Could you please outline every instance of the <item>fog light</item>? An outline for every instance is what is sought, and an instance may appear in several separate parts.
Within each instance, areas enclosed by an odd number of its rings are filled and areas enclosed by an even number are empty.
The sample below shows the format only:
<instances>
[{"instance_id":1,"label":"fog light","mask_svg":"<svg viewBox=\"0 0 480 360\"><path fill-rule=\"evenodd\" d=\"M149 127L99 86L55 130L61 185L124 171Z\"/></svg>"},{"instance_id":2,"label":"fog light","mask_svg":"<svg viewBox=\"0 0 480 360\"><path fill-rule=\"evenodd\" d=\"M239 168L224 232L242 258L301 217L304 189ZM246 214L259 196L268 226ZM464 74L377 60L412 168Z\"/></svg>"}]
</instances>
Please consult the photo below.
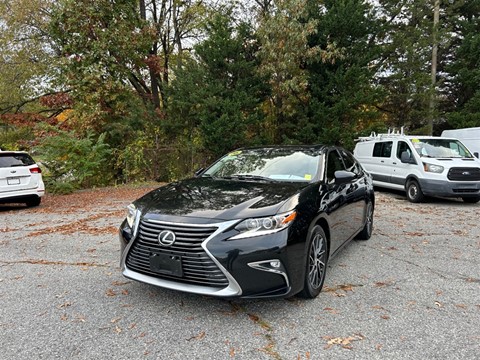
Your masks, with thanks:
<instances>
[{"instance_id":1,"label":"fog light","mask_svg":"<svg viewBox=\"0 0 480 360\"><path fill-rule=\"evenodd\" d=\"M275 260L270 262L270 266L273 268L280 268L281 264L279 260Z\"/></svg>"}]
</instances>

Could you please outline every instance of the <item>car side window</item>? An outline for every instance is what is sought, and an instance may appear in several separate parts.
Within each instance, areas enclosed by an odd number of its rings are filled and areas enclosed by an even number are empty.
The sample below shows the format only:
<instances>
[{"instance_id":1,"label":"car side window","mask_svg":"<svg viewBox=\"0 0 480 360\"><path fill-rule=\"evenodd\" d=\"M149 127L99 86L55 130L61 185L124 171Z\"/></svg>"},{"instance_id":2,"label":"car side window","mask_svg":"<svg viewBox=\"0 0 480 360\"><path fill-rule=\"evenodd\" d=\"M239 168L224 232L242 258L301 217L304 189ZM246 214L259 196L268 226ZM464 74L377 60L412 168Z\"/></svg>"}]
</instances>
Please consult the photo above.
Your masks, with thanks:
<instances>
[{"instance_id":1,"label":"car side window","mask_svg":"<svg viewBox=\"0 0 480 360\"><path fill-rule=\"evenodd\" d=\"M378 142L374 144L373 153L373 157L380 157L389 158L391 155L393 143L392 141L387 141L389 142Z\"/></svg>"},{"instance_id":2,"label":"car side window","mask_svg":"<svg viewBox=\"0 0 480 360\"><path fill-rule=\"evenodd\" d=\"M407 143L403 141L399 141L398 143L396 155L398 159L401 159L401 154L406 151L411 157L412 151Z\"/></svg>"},{"instance_id":3,"label":"car side window","mask_svg":"<svg viewBox=\"0 0 480 360\"><path fill-rule=\"evenodd\" d=\"M361 174L361 169L359 165L356 160L355 160L351 154L341 149L341 153L346 170L354 173L358 175Z\"/></svg>"},{"instance_id":4,"label":"car side window","mask_svg":"<svg viewBox=\"0 0 480 360\"><path fill-rule=\"evenodd\" d=\"M326 177L327 183L332 184L335 180L335 171L341 170L345 170L345 168L341 158L339 154L336 150L333 150L328 153L327 164L327 173L326 171L327 176Z\"/></svg>"}]
</instances>

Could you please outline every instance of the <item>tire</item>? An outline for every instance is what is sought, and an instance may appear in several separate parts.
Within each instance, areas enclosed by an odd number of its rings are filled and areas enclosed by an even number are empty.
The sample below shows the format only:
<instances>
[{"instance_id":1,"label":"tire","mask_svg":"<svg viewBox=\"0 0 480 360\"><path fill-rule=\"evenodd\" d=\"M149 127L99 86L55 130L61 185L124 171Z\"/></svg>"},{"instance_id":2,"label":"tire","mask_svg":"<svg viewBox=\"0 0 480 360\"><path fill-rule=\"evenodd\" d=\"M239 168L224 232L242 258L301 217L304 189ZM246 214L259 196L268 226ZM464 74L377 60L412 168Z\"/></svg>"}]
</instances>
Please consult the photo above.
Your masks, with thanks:
<instances>
[{"instance_id":1,"label":"tire","mask_svg":"<svg viewBox=\"0 0 480 360\"><path fill-rule=\"evenodd\" d=\"M425 198L425 197L420 187L420 186L416 180L411 180L407 182L406 191L406 195L408 200L413 203L418 203L422 202Z\"/></svg>"},{"instance_id":2,"label":"tire","mask_svg":"<svg viewBox=\"0 0 480 360\"><path fill-rule=\"evenodd\" d=\"M312 230L307 243L308 245L304 283L304 289L298 294L304 298L313 299L320 293L324 283L328 258L327 247L327 240L324 232L321 226L317 225Z\"/></svg>"},{"instance_id":3,"label":"tire","mask_svg":"<svg viewBox=\"0 0 480 360\"><path fill-rule=\"evenodd\" d=\"M41 198L39 197L34 197L36 198L32 198L26 201L26 206L29 207L34 207L39 206L41 202Z\"/></svg>"},{"instance_id":4,"label":"tire","mask_svg":"<svg viewBox=\"0 0 480 360\"><path fill-rule=\"evenodd\" d=\"M373 202L369 200L367 204L366 215L366 221L364 227L360 233L356 236L356 239L361 240L369 240L372 234L373 226L373 220L374 208L372 203Z\"/></svg>"},{"instance_id":5,"label":"tire","mask_svg":"<svg viewBox=\"0 0 480 360\"><path fill-rule=\"evenodd\" d=\"M462 198L463 202L468 203L474 204L479 202L480 201L480 197L464 197Z\"/></svg>"}]
</instances>

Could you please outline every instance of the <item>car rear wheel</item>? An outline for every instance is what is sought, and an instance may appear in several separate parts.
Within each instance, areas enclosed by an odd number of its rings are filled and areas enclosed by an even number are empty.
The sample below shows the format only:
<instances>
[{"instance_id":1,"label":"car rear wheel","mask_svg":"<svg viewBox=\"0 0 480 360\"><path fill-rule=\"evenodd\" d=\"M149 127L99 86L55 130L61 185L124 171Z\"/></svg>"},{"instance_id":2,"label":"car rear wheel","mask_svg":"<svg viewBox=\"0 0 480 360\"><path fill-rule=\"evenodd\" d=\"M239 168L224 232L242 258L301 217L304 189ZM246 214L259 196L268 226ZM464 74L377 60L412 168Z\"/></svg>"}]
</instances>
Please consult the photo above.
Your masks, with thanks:
<instances>
[{"instance_id":1,"label":"car rear wheel","mask_svg":"<svg viewBox=\"0 0 480 360\"><path fill-rule=\"evenodd\" d=\"M27 207L32 207L39 206L41 202L41 198L40 197L36 197L35 198L31 198L25 202Z\"/></svg>"},{"instance_id":2,"label":"car rear wheel","mask_svg":"<svg viewBox=\"0 0 480 360\"><path fill-rule=\"evenodd\" d=\"M480 197L464 197L462 198L463 202L468 203L473 203L471 204L478 203L480 201Z\"/></svg>"},{"instance_id":3,"label":"car rear wheel","mask_svg":"<svg viewBox=\"0 0 480 360\"><path fill-rule=\"evenodd\" d=\"M328 258L327 249L327 242L325 234L321 226L317 225L313 229L308 241L308 249L304 282L304 287L300 294L301 297L312 299L316 297L320 292L323 286Z\"/></svg>"},{"instance_id":4,"label":"car rear wheel","mask_svg":"<svg viewBox=\"0 0 480 360\"><path fill-rule=\"evenodd\" d=\"M372 202L372 201L369 200L367 204L366 213L366 221L363 230L357 235L356 239L361 240L367 240L371 238L373 227L373 218L374 208Z\"/></svg>"},{"instance_id":5,"label":"car rear wheel","mask_svg":"<svg viewBox=\"0 0 480 360\"><path fill-rule=\"evenodd\" d=\"M423 201L425 197L420 187L419 183L415 180L411 180L407 183L406 190L407 198L410 202L414 203L418 203Z\"/></svg>"}]
</instances>

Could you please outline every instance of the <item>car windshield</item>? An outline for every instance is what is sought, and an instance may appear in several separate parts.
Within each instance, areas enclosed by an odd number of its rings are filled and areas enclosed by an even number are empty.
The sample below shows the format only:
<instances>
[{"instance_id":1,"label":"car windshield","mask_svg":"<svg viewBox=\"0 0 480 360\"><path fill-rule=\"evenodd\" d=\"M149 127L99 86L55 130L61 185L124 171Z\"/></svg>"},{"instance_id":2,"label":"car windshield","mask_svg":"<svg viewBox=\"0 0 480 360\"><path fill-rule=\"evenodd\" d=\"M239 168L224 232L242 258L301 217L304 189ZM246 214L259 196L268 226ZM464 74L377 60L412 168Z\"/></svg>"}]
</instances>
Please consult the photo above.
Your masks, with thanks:
<instances>
[{"instance_id":1,"label":"car windshield","mask_svg":"<svg viewBox=\"0 0 480 360\"><path fill-rule=\"evenodd\" d=\"M29 155L25 154L1 154L0 152L0 168L14 167L19 166L27 166L35 164L33 160Z\"/></svg>"},{"instance_id":2,"label":"car windshield","mask_svg":"<svg viewBox=\"0 0 480 360\"><path fill-rule=\"evenodd\" d=\"M320 153L308 149L290 148L267 148L265 149L251 149L234 151L226 155L208 169L203 175L207 177L233 178L243 180L289 181L295 181L308 182L315 178L319 167Z\"/></svg>"},{"instance_id":3,"label":"car windshield","mask_svg":"<svg viewBox=\"0 0 480 360\"><path fill-rule=\"evenodd\" d=\"M417 152L421 157L444 158L473 158L473 156L463 144L457 140L451 139L411 139L412 144Z\"/></svg>"}]
</instances>

